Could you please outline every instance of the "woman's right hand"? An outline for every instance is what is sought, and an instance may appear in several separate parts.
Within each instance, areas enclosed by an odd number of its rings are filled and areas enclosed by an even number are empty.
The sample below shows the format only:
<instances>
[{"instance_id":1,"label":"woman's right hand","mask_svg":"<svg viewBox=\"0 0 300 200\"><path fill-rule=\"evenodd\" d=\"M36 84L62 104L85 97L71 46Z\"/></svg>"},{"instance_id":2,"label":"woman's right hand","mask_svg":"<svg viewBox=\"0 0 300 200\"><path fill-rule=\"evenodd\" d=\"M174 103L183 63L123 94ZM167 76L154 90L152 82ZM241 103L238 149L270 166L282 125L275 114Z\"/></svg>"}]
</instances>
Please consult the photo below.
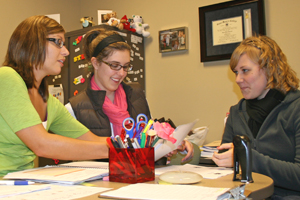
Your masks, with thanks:
<instances>
[{"instance_id":1,"label":"woman's right hand","mask_svg":"<svg viewBox=\"0 0 300 200\"><path fill-rule=\"evenodd\" d=\"M234 146L233 143L225 143L220 146L216 148L219 150L227 150L227 151L222 153L214 152L212 159L215 163L217 165L220 167L233 167L234 162L233 155Z\"/></svg>"}]
</instances>

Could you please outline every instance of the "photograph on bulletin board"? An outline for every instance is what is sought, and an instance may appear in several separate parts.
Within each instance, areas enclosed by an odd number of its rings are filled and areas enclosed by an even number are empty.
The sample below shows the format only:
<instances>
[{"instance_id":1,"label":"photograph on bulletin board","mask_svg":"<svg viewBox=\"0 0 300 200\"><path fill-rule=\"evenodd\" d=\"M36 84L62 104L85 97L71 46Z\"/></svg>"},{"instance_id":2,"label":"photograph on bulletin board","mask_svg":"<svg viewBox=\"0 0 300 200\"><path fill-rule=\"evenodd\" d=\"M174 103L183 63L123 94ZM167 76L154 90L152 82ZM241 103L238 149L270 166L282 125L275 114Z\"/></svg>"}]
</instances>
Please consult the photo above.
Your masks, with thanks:
<instances>
[{"instance_id":1,"label":"photograph on bulletin board","mask_svg":"<svg viewBox=\"0 0 300 200\"><path fill-rule=\"evenodd\" d=\"M167 52L182 50L187 50L188 48L188 40L187 27L182 27L178 28L175 28L164 30L159 31L159 51L160 53Z\"/></svg>"}]
</instances>

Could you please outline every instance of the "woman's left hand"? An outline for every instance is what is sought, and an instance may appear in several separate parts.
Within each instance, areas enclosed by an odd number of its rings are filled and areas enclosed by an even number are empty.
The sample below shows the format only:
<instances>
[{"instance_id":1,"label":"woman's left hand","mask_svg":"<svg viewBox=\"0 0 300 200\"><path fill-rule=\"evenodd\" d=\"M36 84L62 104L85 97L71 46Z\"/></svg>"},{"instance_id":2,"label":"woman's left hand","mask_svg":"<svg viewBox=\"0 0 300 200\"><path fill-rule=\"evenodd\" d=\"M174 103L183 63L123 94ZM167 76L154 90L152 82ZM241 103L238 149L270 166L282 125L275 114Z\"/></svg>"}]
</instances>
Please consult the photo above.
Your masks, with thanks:
<instances>
[{"instance_id":1,"label":"woman's left hand","mask_svg":"<svg viewBox=\"0 0 300 200\"><path fill-rule=\"evenodd\" d=\"M190 142L186 140L183 140L181 144L177 147L177 149L173 151L168 154L167 153L167 157L171 157L172 155L177 154L178 151L182 152L183 151L187 151L187 155L180 161L183 162L184 162L193 158L194 152L193 144Z\"/></svg>"}]
</instances>

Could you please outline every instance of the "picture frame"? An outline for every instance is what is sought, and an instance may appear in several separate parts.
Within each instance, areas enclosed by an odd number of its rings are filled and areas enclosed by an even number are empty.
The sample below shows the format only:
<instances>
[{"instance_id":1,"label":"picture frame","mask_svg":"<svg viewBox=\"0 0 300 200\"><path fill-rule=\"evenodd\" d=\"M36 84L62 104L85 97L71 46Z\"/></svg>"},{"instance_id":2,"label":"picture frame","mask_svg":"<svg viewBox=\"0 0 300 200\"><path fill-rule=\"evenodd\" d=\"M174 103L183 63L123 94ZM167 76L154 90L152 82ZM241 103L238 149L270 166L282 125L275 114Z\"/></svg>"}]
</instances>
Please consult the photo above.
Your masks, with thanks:
<instances>
[{"instance_id":1,"label":"picture frame","mask_svg":"<svg viewBox=\"0 0 300 200\"><path fill-rule=\"evenodd\" d=\"M98 10L98 25L108 22L104 20L103 16L107 14L107 13L111 13L114 11L110 10Z\"/></svg>"},{"instance_id":2,"label":"picture frame","mask_svg":"<svg viewBox=\"0 0 300 200\"><path fill-rule=\"evenodd\" d=\"M252 35L265 35L264 0L236 0L207 6L199 7L199 17L200 39L200 54L201 62L213 61L230 59L232 53L239 43L244 39Z\"/></svg>"},{"instance_id":3,"label":"picture frame","mask_svg":"<svg viewBox=\"0 0 300 200\"><path fill-rule=\"evenodd\" d=\"M161 53L177 51L186 50L188 49L188 28L186 27L180 27L176 28L173 28L159 31L158 37L159 41L159 52Z\"/></svg>"}]
</instances>

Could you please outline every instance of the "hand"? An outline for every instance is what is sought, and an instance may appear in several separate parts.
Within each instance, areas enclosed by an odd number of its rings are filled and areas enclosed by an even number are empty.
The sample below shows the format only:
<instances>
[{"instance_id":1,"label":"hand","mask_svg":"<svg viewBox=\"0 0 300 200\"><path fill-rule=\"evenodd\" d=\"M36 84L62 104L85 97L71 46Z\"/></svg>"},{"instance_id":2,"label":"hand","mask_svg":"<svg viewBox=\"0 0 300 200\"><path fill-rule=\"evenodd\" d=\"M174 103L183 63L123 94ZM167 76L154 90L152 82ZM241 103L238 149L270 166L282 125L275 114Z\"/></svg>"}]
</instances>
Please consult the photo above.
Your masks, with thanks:
<instances>
[{"instance_id":1,"label":"hand","mask_svg":"<svg viewBox=\"0 0 300 200\"><path fill-rule=\"evenodd\" d=\"M177 154L178 151L187 151L187 155L180 161L183 162L184 162L193 158L194 152L194 148L192 143L186 140L183 140L181 144L177 147L177 149L171 152L166 155L167 157L171 157L172 155Z\"/></svg>"},{"instance_id":2,"label":"hand","mask_svg":"<svg viewBox=\"0 0 300 200\"><path fill-rule=\"evenodd\" d=\"M227 149L229 150L223 153L214 152L212 159L215 163L217 165L220 167L233 167L233 153L234 147L233 143L225 143L220 146L216 148L219 150Z\"/></svg>"}]
</instances>

